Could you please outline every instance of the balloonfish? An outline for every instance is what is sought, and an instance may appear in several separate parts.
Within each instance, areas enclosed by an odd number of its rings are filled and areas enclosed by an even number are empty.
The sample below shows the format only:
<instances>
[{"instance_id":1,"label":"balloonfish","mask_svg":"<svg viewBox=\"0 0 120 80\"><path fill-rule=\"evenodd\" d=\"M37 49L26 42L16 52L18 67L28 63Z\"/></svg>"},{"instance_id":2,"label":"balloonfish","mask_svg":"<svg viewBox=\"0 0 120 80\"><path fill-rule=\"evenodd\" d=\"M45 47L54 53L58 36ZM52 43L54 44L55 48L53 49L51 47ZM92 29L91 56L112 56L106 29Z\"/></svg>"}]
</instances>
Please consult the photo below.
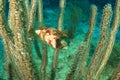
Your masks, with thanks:
<instances>
[{"instance_id":1,"label":"balloonfish","mask_svg":"<svg viewBox=\"0 0 120 80\"><path fill-rule=\"evenodd\" d=\"M60 49L65 48L67 48L68 44L67 39L68 41L67 37L68 38L67 34L54 28L42 26L39 30L35 30L35 33L39 36L41 40L52 46L54 48Z\"/></svg>"}]
</instances>

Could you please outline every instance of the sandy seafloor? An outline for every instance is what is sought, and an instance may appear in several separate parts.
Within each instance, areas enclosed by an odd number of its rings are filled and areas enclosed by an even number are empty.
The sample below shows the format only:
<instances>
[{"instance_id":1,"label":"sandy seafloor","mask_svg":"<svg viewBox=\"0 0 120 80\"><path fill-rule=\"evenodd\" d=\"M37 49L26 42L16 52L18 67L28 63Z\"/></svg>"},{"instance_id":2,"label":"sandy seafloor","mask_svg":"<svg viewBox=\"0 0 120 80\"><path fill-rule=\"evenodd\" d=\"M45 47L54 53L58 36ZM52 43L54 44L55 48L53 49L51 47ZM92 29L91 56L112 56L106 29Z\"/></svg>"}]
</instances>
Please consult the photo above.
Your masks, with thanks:
<instances>
[{"instance_id":1,"label":"sandy seafloor","mask_svg":"<svg viewBox=\"0 0 120 80\"><path fill-rule=\"evenodd\" d=\"M89 25L88 23L89 19L90 18L86 17L86 14L82 14L81 20L79 21L75 31L74 33L74 37L71 41L70 39L70 43L67 49L60 50L59 54L58 63L57 71L56 80L65 80L66 76L70 69L70 67L72 63L75 53L76 52L78 47L81 42L83 42L84 39L88 29ZM116 40L115 45L118 46L114 48L118 49L118 50L117 54L113 49L112 55L110 57L109 63L108 63L103 71L101 77L100 75L100 80L108 80L109 76L111 75L113 71L116 67L116 66L120 61L120 49L119 51L120 43L120 28L119 28L116 38ZM56 27L57 25L57 23L59 10L60 9L46 8L44 10L44 19L45 25L53 27ZM99 34L100 30L99 26L100 20L99 20L101 17L101 11L103 10L99 10L98 12L98 16L96 25L94 31L93 38L92 38L90 51L89 60L91 59L91 56L94 52L96 46L99 39L99 37L97 37L101 34ZM4 50L2 42L2 40L0 37L0 78L3 78L1 79L6 80L6 74L4 66L5 64L5 59ZM47 75L49 75L51 70L52 58L54 50L51 46L48 45L48 64L47 68L46 72L47 70ZM69 12L68 13L66 9L65 13L64 22L65 20L64 24L64 28L69 28L70 24L69 25L69 21L66 21L69 19L67 15ZM40 61L36 54L34 54L35 62L38 63L38 67L40 67L41 59ZM33 50L35 53L34 49ZM37 24L36 25L37 27ZM40 43L39 44L40 46Z\"/></svg>"}]
</instances>

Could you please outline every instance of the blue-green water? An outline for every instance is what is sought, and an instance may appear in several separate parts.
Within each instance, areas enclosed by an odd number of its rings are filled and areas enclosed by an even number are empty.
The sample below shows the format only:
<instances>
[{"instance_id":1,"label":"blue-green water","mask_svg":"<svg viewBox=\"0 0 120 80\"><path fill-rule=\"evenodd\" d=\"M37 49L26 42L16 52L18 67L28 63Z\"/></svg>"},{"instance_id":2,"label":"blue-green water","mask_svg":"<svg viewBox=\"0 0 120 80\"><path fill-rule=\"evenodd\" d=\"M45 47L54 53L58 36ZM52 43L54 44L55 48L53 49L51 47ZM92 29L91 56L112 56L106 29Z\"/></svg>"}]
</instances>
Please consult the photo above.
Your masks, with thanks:
<instances>
[{"instance_id":1,"label":"blue-green water","mask_svg":"<svg viewBox=\"0 0 120 80\"><path fill-rule=\"evenodd\" d=\"M102 15L103 8L105 4L109 3L112 5L112 9L114 10L115 2L115 0L75 0L66 0L66 6L64 12L64 14L63 27L68 34L69 36L70 42L67 48L68 49L62 49L59 51L58 62L56 72L55 80L65 80L68 73L70 72L71 66L73 64L73 60L77 50L78 50L79 44L83 42L89 28L89 24L90 8L91 4L95 4L98 8L98 12L97 19L94 31L91 42L89 54L88 59L86 62L88 64L86 65L88 69L88 67L92 58L94 54L93 54L95 50L99 39L100 33L100 23ZM113 47L112 52L108 61L101 74L99 78L99 80L109 80L113 74L115 70L120 62L120 28L118 28L118 31L116 35L115 43ZM43 0L43 17L44 25L49 27L56 28L57 28L58 24L59 12L59 0ZM5 51L3 42L2 41L2 37L0 37L0 80L7 80L5 65L6 59ZM40 52L36 52L34 45L35 43L32 44L32 52L35 63L37 65L38 69L40 69L42 60L41 59L42 52L41 46L41 42L43 42L39 39L35 38L37 41L37 45L38 45L37 49L40 49ZM51 71L53 52L54 54L54 48L51 46L47 44L48 52L48 62L46 70L46 74L48 76L46 77L50 77ZM37 8L36 15L34 25L34 29L36 29L37 30L39 26L38 25L38 10ZM5 16L8 21L9 11L9 3L7 0L6 5L5 12L6 16ZM30 0L29 0L30 2L32 1ZM46 78L46 79L47 80L48 78ZM79 80L78 78L77 80ZM112 22L111 23L112 25Z\"/></svg>"}]
</instances>

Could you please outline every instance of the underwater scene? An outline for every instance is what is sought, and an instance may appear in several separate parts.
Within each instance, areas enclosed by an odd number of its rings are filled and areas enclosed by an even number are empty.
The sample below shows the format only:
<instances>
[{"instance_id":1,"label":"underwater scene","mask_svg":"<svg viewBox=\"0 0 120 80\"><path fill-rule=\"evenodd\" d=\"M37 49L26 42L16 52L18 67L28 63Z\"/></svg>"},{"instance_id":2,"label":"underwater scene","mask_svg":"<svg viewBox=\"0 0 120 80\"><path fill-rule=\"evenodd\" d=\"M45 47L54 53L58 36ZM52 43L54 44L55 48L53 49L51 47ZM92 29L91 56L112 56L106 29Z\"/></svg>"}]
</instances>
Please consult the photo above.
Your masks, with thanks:
<instances>
[{"instance_id":1,"label":"underwater scene","mask_svg":"<svg viewBox=\"0 0 120 80\"><path fill-rule=\"evenodd\" d=\"M120 80L120 0L0 0L0 80Z\"/></svg>"}]
</instances>

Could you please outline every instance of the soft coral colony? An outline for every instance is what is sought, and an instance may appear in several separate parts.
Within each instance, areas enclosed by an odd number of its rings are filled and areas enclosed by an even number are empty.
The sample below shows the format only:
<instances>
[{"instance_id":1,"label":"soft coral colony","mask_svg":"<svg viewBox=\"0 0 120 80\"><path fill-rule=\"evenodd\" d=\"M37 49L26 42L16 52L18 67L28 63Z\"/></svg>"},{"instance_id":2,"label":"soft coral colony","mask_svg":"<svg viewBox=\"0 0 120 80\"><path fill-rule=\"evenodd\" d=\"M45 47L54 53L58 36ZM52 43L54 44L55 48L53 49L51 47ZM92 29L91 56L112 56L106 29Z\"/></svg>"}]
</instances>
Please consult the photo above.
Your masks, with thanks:
<instances>
[{"instance_id":1,"label":"soft coral colony","mask_svg":"<svg viewBox=\"0 0 120 80\"><path fill-rule=\"evenodd\" d=\"M31 2L28 1L30 0L9 0L9 11L8 20L6 19L5 14L5 1L7 0L0 0L0 34L2 38L4 45L6 57L7 58L5 67L7 74L7 79L20 80L55 80L56 76L58 61L58 54L62 47L67 46L67 42L63 41L64 36L65 38L67 37L65 33L62 33L63 28L63 24L65 4L67 3L66 0L60 0L59 8L60 7L58 22L58 28L56 29L44 27L45 31L42 32L43 27L40 26L45 26L43 22L44 22L43 11L43 7L42 0L31 0ZM112 9L111 4L106 4L104 7L100 24L100 30L101 28L100 34L100 38L97 45L89 65L87 66L88 57L90 52L90 45L94 29L96 22L97 12L97 8L95 5L91 5L90 14L89 25L89 29L84 41L79 46L77 51L74 56L73 63L72 61L71 69L68 74L67 74L65 79L68 80L77 80L81 79L86 80L98 80L100 76L100 75L104 68L110 56L115 40L116 34L118 30L120 19L120 0L116 0L114 11ZM40 36L42 40L46 42L46 43L42 42L41 46L40 46L42 49L40 54L41 64L37 67L33 57L32 46L34 43L36 52L40 52L36 43L35 33L31 33L31 30L34 29L34 25L36 13L38 13L39 18L38 16L39 28L41 30L36 30L35 32ZM54 51L52 65L51 71L49 75L46 74L46 69L48 60L47 43L49 44L55 48ZM120 80L120 64L117 69L115 71L110 77L113 80ZM57 35L53 35L54 31ZM110 28L110 32L108 32L109 27ZM48 31L52 31L53 32L48 32ZM60 36L62 37L58 37L58 35ZM112 24L111 22L112 19ZM110 27L111 24L111 29Z\"/></svg>"}]
</instances>

